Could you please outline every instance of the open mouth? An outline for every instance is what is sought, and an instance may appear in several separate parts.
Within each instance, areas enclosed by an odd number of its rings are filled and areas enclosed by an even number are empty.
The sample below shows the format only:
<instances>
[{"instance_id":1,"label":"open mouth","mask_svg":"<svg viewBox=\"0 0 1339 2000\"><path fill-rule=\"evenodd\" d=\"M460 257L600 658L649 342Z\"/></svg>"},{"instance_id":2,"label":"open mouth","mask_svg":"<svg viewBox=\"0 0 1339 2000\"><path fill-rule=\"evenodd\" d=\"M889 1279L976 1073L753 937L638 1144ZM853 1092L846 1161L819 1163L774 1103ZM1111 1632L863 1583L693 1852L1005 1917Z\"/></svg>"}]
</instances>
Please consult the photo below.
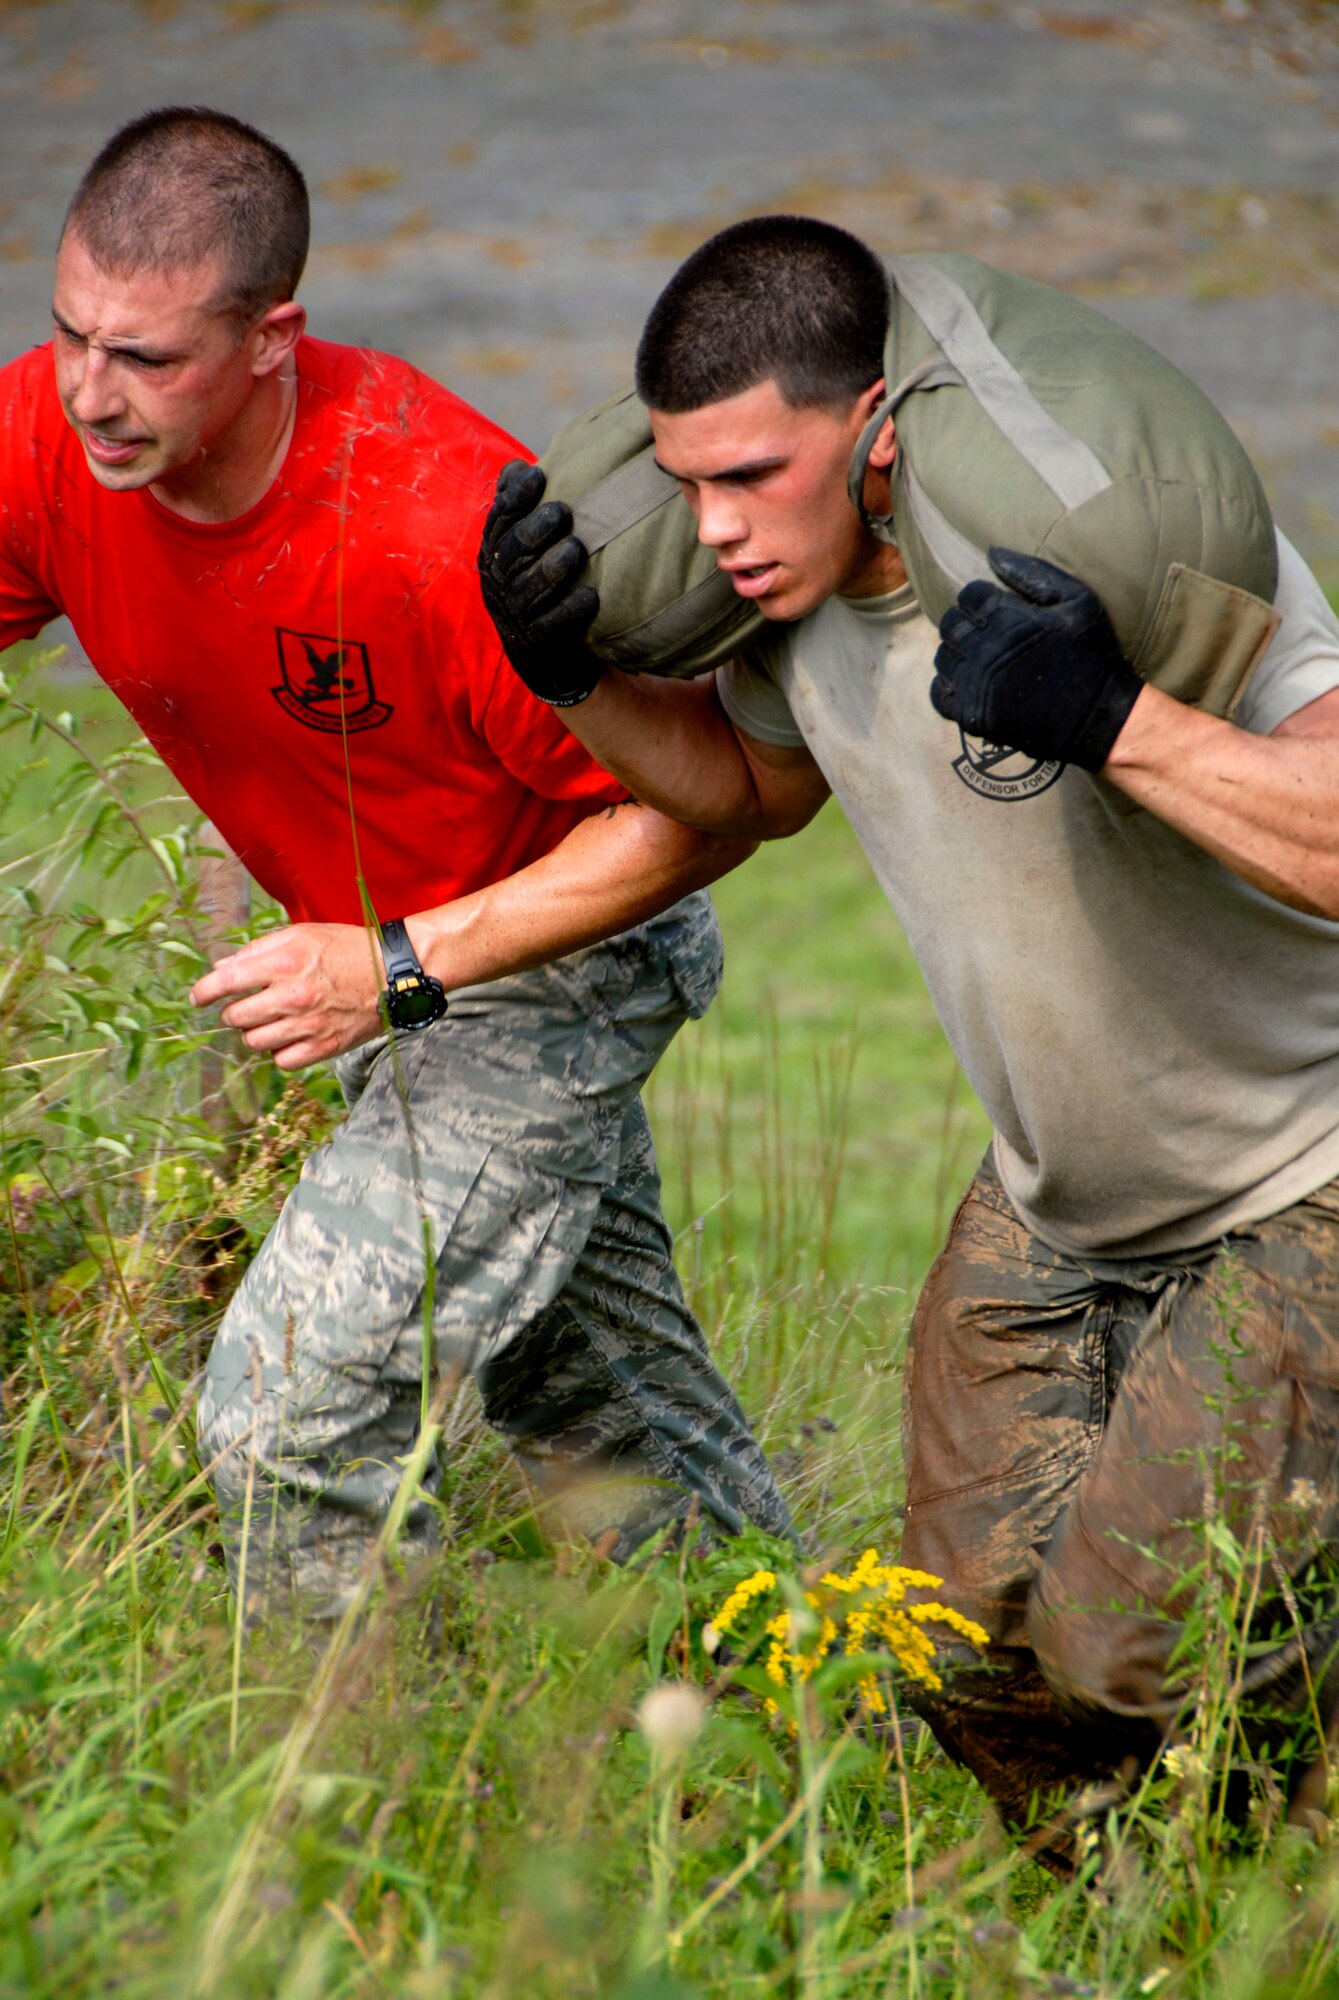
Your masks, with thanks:
<instances>
[{"instance_id":1,"label":"open mouth","mask_svg":"<svg viewBox=\"0 0 1339 2000\"><path fill-rule=\"evenodd\" d=\"M90 430L85 429L82 434L83 443L88 454L99 463L110 466L126 463L139 451L145 440L138 438L123 439L106 437Z\"/></svg>"},{"instance_id":2,"label":"open mouth","mask_svg":"<svg viewBox=\"0 0 1339 2000\"><path fill-rule=\"evenodd\" d=\"M754 597L764 594L776 580L778 565L774 563L743 567L732 567L726 571L737 593L746 597Z\"/></svg>"}]
</instances>

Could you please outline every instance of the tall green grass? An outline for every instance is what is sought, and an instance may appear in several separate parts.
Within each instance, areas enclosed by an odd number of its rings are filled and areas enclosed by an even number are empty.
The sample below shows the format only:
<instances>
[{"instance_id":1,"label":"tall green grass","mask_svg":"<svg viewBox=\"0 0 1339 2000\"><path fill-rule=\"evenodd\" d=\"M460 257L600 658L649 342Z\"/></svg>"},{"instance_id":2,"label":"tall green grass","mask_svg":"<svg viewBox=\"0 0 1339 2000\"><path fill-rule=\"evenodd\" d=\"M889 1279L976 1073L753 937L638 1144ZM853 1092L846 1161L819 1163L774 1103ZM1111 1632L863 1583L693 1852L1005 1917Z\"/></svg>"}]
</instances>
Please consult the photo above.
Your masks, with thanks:
<instances>
[{"instance_id":1,"label":"tall green grass","mask_svg":"<svg viewBox=\"0 0 1339 2000\"><path fill-rule=\"evenodd\" d=\"M370 1575L358 1614L324 1637L277 1625L236 1644L208 1485L191 1430L191 1387L227 1295L300 1159L336 1114L328 1082L256 1072L263 1118L238 1142L199 1115L200 1025L183 999L203 938L190 887L196 830L170 783L93 691L44 686L39 675L0 705L0 1142L4 1149L0 1550L0 1993L17 1995L558 1996L911 1995L926 2000L1074 1993L1262 2000L1339 1992L1333 1954L1339 1875L1323 1821L1307 1835L1268 1807L1230 1828L1214 1780L1233 1730L1231 1621L1206 1651L1212 1698L1177 1770L1157 1769L1123 1810L1095 1808L1081 1881L1061 1888L1001 1837L977 1792L900 1709L879 1729L855 1721L847 1663L822 1668L787 1721L767 1722L756 1665L708 1656L700 1626L742 1570L778 1554L758 1540L701 1558L664 1550L624 1573L544 1538L512 1465L482 1425L468 1384L433 1406L445 1440L444 1551L430 1573ZM721 1358L778 1462L814 1558L896 1546L899 1363L913 1293L985 1135L930 1014L908 953L839 818L830 810L797 844L764 853L719 890L730 963L722 1002L663 1062L650 1096L683 1272ZM668 1677L702 1690L701 1728L677 1745L651 1739L636 1720L647 1690ZM1206 1565L1206 1603L1230 1597L1230 1548Z\"/></svg>"}]
</instances>

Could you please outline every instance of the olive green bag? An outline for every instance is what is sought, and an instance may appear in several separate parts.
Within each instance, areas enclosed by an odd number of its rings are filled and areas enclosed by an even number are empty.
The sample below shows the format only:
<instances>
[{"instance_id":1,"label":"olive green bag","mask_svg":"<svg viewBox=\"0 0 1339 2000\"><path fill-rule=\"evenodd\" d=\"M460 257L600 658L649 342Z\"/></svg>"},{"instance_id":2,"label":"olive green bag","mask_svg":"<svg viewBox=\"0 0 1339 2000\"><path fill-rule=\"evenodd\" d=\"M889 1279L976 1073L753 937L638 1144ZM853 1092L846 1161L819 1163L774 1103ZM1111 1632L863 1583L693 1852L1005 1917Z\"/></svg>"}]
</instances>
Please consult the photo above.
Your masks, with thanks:
<instances>
[{"instance_id":1,"label":"olive green bag","mask_svg":"<svg viewBox=\"0 0 1339 2000\"><path fill-rule=\"evenodd\" d=\"M1276 547L1269 508L1253 466L1224 419L1192 383L1146 344L1082 301L959 254L898 258L888 266L893 295L884 371L891 388L853 454L849 492L860 511L867 458L881 424L893 415L898 435L891 517L865 520L874 535L898 547L919 601L936 623L967 581L991 575L984 551L996 543L1043 556L1084 579L1101 598L1129 659L1146 678L1182 700L1227 716L1275 629ZM697 543L694 521L674 481L656 467L647 411L624 389L566 428L543 458L550 494L569 501L602 605L590 638L596 652L623 669L686 677L706 671L740 649L764 622Z\"/></svg>"},{"instance_id":2,"label":"olive green bag","mask_svg":"<svg viewBox=\"0 0 1339 2000\"><path fill-rule=\"evenodd\" d=\"M650 418L633 389L625 388L604 400L561 432L540 460L547 477L546 496L563 499L572 507L575 531L590 557L587 578L599 592L600 610L588 638L594 652L622 669L688 678L728 660L764 622L718 569L714 553L698 543L694 519L675 481L655 464Z\"/></svg>"}]
</instances>

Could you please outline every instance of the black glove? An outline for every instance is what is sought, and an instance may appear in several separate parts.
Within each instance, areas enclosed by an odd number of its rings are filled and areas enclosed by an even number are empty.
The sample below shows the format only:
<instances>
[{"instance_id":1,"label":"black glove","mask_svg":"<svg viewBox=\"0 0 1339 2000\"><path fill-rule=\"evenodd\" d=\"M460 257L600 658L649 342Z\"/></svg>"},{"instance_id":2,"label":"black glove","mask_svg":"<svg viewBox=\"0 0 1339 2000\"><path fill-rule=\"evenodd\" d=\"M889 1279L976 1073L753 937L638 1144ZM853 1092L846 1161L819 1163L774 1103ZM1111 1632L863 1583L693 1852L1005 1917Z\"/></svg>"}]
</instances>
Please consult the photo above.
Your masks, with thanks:
<instances>
[{"instance_id":1,"label":"black glove","mask_svg":"<svg viewBox=\"0 0 1339 2000\"><path fill-rule=\"evenodd\" d=\"M483 533L478 560L483 598L513 669L537 697L555 707L574 706L592 693L606 667L584 644L584 636L600 605L593 586L573 584L588 559L582 543L573 535L571 510L558 500L541 504L546 479L542 469L518 460L503 467Z\"/></svg>"},{"instance_id":2,"label":"black glove","mask_svg":"<svg viewBox=\"0 0 1339 2000\"><path fill-rule=\"evenodd\" d=\"M1113 627L1098 597L1076 577L1043 559L996 546L987 552L993 570L1008 590L979 580L969 583L943 617L930 696L936 710L968 734L1037 758L1077 764L1094 773L1102 767L1144 684L1125 659Z\"/></svg>"}]
</instances>

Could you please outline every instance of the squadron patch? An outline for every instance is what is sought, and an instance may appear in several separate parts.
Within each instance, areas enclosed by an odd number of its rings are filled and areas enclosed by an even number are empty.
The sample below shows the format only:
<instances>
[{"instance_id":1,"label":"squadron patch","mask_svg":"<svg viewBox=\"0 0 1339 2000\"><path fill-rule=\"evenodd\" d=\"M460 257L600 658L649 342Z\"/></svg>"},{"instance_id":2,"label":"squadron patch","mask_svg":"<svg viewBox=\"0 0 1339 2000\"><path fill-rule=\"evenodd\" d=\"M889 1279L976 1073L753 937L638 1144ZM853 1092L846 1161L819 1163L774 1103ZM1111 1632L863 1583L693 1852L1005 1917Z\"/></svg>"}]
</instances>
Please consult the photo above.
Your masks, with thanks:
<instances>
[{"instance_id":1,"label":"squadron patch","mask_svg":"<svg viewBox=\"0 0 1339 2000\"><path fill-rule=\"evenodd\" d=\"M270 690L286 713L308 727L327 733L356 732L379 726L393 714L392 706L377 699L371 676L368 648L360 642L275 628L283 683Z\"/></svg>"},{"instance_id":2,"label":"squadron patch","mask_svg":"<svg viewBox=\"0 0 1339 2000\"><path fill-rule=\"evenodd\" d=\"M963 783L983 797L1009 803L1035 797L1053 785L1065 769L1064 763L1057 760L1038 760L1011 748L969 736L959 728L961 753L953 762L952 768Z\"/></svg>"}]
</instances>

